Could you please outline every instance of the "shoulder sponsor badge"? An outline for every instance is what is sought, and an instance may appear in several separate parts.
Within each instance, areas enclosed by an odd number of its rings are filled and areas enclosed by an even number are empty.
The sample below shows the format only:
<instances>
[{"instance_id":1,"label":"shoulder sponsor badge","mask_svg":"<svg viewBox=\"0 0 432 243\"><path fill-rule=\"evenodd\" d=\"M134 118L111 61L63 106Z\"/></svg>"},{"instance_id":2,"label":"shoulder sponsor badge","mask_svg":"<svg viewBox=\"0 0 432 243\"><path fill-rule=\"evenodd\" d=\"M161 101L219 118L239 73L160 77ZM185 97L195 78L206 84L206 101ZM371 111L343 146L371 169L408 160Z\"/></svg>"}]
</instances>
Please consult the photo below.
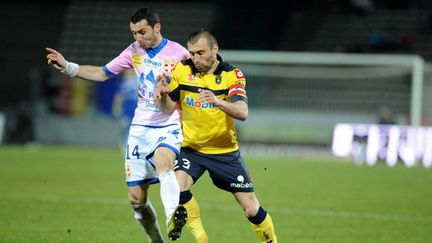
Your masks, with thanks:
<instances>
[{"instance_id":1,"label":"shoulder sponsor badge","mask_svg":"<svg viewBox=\"0 0 432 243\"><path fill-rule=\"evenodd\" d=\"M244 78L244 76L241 70L237 69L234 70L234 71L236 75L237 78Z\"/></svg>"}]
</instances>

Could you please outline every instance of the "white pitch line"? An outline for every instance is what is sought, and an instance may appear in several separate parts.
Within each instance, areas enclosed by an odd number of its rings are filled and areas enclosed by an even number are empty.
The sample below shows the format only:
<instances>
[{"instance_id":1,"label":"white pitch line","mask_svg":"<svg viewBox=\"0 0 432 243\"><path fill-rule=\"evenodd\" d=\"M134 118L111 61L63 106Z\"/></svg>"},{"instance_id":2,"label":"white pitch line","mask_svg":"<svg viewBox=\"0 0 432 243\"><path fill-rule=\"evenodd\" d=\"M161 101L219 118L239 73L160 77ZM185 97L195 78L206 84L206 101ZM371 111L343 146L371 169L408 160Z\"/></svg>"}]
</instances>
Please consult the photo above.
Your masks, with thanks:
<instances>
[{"instance_id":1,"label":"white pitch line","mask_svg":"<svg viewBox=\"0 0 432 243\"><path fill-rule=\"evenodd\" d=\"M390 214L370 212L346 211L315 209L307 209L293 208L269 206L265 206L266 210L273 214L295 215L302 216L327 217L346 218L352 218L376 220L390 220L399 221L422 222L432 222L432 216L416 216L412 215ZM34 201L53 202L59 202L82 203L95 204L118 205L129 205L127 199L105 198L95 198L75 200L69 200L57 195L45 195L37 197L30 197L24 194L13 194L8 197L15 200L26 200L30 199ZM241 210L239 206L233 202L233 204L219 204L199 203L201 209L206 210L216 210L224 212L240 212ZM152 200L158 200L157 198Z\"/></svg>"}]
</instances>

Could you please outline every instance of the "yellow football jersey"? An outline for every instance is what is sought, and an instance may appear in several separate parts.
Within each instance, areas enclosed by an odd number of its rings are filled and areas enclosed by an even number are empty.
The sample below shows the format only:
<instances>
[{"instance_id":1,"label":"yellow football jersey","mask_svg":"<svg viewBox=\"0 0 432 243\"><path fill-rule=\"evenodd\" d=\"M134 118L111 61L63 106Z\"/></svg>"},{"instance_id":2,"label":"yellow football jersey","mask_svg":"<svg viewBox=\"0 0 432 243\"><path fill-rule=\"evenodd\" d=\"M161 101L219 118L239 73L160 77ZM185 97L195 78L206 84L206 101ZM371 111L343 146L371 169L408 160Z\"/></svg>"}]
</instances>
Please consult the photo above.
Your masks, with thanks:
<instances>
[{"instance_id":1,"label":"yellow football jersey","mask_svg":"<svg viewBox=\"0 0 432 243\"><path fill-rule=\"evenodd\" d=\"M202 74L196 71L194 67L191 59L186 60L178 63L171 75L168 88L171 90L170 96L172 100L180 103L182 111L182 127L184 139L182 146L191 148L202 153L213 154L227 153L238 150L237 134L235 128L234 119L212 104L197 102L201 89L206 89L210 90L220 99L230 102L235 102L241 100L247 102L247 97L245 89L246 84L246 80L242 72L230 64L225 62L218 56L220 63L213 74Z\"/></svg>"}]
</instances>

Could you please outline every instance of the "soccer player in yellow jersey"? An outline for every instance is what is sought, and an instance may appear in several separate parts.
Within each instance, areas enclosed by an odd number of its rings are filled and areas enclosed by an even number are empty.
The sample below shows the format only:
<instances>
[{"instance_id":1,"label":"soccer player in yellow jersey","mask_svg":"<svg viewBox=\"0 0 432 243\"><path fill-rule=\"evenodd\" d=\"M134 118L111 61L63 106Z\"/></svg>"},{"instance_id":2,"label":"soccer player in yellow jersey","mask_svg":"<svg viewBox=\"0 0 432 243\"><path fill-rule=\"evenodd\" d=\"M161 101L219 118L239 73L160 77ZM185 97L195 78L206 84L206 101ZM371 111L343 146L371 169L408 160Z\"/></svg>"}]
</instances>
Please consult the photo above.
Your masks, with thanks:
<instances>
[{"instance_id":1,"label":"soccer player in yellow jersey","mask_svg":"<svg viewBox=\"0 0 432 243\"><path fill-rule=\"evenodd\" d=\"M207 171L216 187L232 193L243 210L251 225L261 242L270 243L276 243L277 239L270 214L262 208L254 192L254 188L247 168L240 154L235 127L234 119L245 121L248 115L248 106L245 88L246 80L241 70L222 60L218 53L218 45L214 36L206 30L201 29L192 33L188 39L187 45L191 58L177 64L169 79L164 76L158 77L158 83L156 91L156 102L163 111L172 112L178 103L182 110L182 127L184 139L182 145L181 152L175 165L176 175L179 181L181 193L180 202L187 210L188 218L186 224L193 232L198 242L208 242L208 238L202 228L198 206L190 191L193 184ZM204 235L202 241L197 236L200 232Z\"/></svg>"}]
</instances>

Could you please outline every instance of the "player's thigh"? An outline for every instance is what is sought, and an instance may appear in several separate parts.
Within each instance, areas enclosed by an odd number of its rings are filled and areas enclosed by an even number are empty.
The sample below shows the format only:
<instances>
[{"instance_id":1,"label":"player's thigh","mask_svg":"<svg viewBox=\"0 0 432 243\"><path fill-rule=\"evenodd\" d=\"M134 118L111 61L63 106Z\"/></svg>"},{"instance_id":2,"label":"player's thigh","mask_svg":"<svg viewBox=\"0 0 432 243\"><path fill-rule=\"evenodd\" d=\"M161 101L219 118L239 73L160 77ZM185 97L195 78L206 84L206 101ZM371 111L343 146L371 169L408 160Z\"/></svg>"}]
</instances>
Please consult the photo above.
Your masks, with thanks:
<instances>
[{"instance_id":1,"label":"player's thigh","mask_svg":"<svg viewBox=\"0 0 432 243\"><path fill-rule=\"evenodd\" d=\"M178 179L181 187L182 187L182 183L185 186L189 184L191 180L194 184L202 175L206 169L205 165L206 161L195 151L188 148L181 148L180 154L175 162L174 167ZM192 185L190 183L189 187Z\"/></svg>"},{"instance_id":2,"label":"player's thigh","mask_svg":"<svg viewBox=\"0 0 432 243\"><path fill-rule=\"evenodd\" d=\"M250 177L250 174L239 152L235 151L230 153L215 155L205 155L207 161L207 167L210 176L214 184L220 189L234 193L239 192L254 192L253 184Z\"/></svg>"},{"instance_id":3,"label":"player's thigh","mask_svg":"<svg viewBox=\"0 0 432 243\"><path fill-rule=\"evenodd\" d=\"M157 182L157 176L154 164L148 158L153 152L155 147L151 147L154 143L147 138L146 135L148 128L133 125L130 129L127 147L125 153L125 170L126 182L129 187L144 184Z\"/></svg>"},{"instance_id":4,"label":"player's thigh","mask_svg":"<svg viewBox=\"0 0 432 243\"><path fill-rule=\"evenodd\" d=\"M167 147L163 146L160 147L159 147L155 150L154 159L154 164L158 175L163 171L173 168L175 159L176 159L177 155L173 150Z\"/></svg>"},{"instance_id":5,"label":"player's thigh","mask_svg":"<svg viewBox=\"0 0 432 243\"><path fill-rule=\"evenodd\" d=\"M148 158L155 166L157 170L161 172L166 169L173 168L174 161L180 152L180 147L183 139L180 124L176 125L171 125L166 127L156 128L149 130L147 134L148 138L154 141L154 154L149 156Z\"/></svg>"}]
</instances>

